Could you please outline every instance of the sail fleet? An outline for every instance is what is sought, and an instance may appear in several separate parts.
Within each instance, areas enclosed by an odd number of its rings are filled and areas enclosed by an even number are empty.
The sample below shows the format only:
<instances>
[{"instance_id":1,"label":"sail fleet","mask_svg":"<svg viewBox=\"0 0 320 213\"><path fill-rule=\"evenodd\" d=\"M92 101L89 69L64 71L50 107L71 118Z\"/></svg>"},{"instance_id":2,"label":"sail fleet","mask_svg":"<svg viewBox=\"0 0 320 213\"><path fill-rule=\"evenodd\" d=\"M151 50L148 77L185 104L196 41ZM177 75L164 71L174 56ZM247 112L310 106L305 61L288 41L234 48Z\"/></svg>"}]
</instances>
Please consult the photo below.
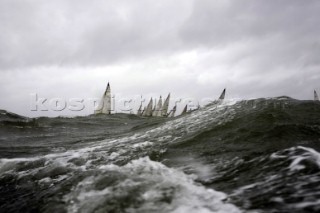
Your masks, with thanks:
<instances>
[{"instance_id":1,"label":"sail fleet","mask_svg":"<svg viewBox=\"0 0 320 213\"><path fill-rule=\"evenodd\" d=\"M142 109L142 103L141 103L137 112L137 115L141 116L150 117L168 117L168 111L170 99L170 93L167 98L165 100L163 104L162 103L162 99L161 95L157 104L156 100L153 101L153 98L151 98L147 106Z\"/></svg>"},{"instance_id":2,"label":"sail fleet","mask_svg":"<svg viewBox=\"0 0 320 213\"><path fill-rule=\"evenodd\" d=\"M171 94L169 93L165 100L163 101L161 95L160 97L158 101L158 102L152 98L150 98L150 100L147 105L143 107L142 102L140 105L138 109L136 114L139 116L148 117L175 117L177 109L177 101L173 108L169 111L169 106ZM94 114L111 114L111 90L109 82L96 110L94 110ZM195 110L189 110L188 112L188 104L187 104L180 115L183 115ZM221 101L224 99L226 90L225 88L217 101ZM198 106L196 110L200 108L200 106Z\"/></svg>"},{"instance_id":3,"label":"sail fleet","mask_svg":"<svg viewBox=\"0 0 320 213\"><path fill-rule=\"evenodd\" d=\"M177 102L169 112L170 92L164 101L163 101L161 95L157 103L156 99L151 98L147 105L143 107L142 102L140 105L138 109L136 114L139 116L148 117L175 117L175 116L177 109ZM94 114L111 114L112 110L111 109L111 90L109 82L107 86L107 87L102 97L97 109L94 112ZM211 102L214 104L220 103L224 100L226 92L225 88L219 97L218 100ZM188 110L188 104L186 104L182 111L180 115L184 115L192 111L196 110L200 108L198 104L198 108L193 110ZM319 101L319 98L317 93L315 89L314 91L314 101Z\"/></svg>"}]
</instances>

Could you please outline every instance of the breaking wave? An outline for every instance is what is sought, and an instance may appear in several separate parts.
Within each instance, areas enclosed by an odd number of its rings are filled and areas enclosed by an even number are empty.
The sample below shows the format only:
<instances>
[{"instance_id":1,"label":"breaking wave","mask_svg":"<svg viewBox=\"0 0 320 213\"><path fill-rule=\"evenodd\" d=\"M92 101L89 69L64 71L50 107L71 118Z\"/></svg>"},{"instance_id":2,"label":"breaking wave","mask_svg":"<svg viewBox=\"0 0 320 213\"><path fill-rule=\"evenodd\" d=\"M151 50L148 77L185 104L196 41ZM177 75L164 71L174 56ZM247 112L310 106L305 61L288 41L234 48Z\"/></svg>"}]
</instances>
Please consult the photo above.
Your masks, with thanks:
<instances>
[{"instance_id":1,"label":"breaking wave","mask_svg":"<svg viewBox=\"0 0 320 213\"><path fill-rule=\"evenodd\" d=\"M309 212L320 210L320 145L320 104L312 101L300 101L285 97L278 98L235 101L226 101L221 104L212 104L184 116L171 119L155 118L144 118L132 115L120 114L105 116L93 116L70 118L41 118L31 119L1 111L0 164L0 207L7 212L244 212Z\"/></svg>"}]
</instances>

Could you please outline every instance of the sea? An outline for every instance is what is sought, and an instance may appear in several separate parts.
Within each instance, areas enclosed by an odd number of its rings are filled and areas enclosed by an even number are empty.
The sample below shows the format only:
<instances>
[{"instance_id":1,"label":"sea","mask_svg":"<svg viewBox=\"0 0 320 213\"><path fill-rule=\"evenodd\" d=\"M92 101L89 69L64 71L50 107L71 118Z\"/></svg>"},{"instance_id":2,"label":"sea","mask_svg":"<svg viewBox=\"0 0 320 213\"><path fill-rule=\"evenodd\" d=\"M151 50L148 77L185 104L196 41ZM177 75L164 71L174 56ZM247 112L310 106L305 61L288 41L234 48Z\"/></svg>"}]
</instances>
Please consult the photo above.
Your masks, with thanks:
<instances>
[{"instance_id":1,"label":"sea","mask_svg":"<svg viewBox=\"0 0 320 213\"><path fill-rule=\"evenodd\" d=\"M213 103L185 115L172 118L142 117L130 114L94 115L75 117L48 117L28 118L4 110L0 110L0 212L7 213L15 212L28 213L44 212L49 213L176 213L237 213L241 212L258 213L299 213L320 212L320 102L305 100L298 100L285 96L273 98L262 98L247 100L229 100Z\"/></svg>"}]
</instances>

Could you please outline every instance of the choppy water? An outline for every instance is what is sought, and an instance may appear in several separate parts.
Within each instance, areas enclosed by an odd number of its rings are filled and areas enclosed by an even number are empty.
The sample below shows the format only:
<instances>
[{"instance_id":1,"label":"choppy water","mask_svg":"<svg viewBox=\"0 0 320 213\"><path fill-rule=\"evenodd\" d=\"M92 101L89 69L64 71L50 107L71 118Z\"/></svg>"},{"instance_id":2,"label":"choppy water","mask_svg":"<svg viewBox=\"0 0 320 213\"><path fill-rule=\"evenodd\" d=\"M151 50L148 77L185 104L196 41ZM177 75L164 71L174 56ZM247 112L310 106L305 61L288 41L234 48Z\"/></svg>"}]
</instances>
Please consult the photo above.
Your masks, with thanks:
<instances>
[{"instance_id":1,"label":"choppy water","mask_svg":"<svg viewBox=\"0 0 320 213\"><path fill-rule=\"evenodd\" d=\"M108 116L94 116L70 118L44 118L30 119L0 110L0 212L92 212L175 212L179 213L200 212L320 212L320 102L295 100L287 97L278 98L237 101L227 101L202 108L185 116L172 119L154 118L143 118L132 115L119 114Z\"/></svg>"}]
</instances>

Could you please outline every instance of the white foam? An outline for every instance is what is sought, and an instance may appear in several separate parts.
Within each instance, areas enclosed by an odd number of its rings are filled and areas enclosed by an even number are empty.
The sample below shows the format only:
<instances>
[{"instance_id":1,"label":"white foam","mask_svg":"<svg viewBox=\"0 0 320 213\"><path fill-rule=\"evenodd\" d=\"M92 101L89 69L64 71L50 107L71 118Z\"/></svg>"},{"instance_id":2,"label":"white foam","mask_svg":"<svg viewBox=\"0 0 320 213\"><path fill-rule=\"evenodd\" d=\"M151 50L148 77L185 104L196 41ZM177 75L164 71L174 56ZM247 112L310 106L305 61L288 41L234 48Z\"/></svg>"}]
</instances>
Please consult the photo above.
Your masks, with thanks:
<instances>
[{"instance_id":1,"label":"white foam","mask_svg":"<svg viewBox=\"0 0 320 213\"><path fill-rule=\"evenodd\" d=\"M193 112L187 115L167 122L148 131L144 130L137 132L133 135L120 138L109 138L105 140L92 143L88 147L73 150L55 149L58 152L30 158L0 159L0 174L4 172L13 172L21 176L31 175L32 176L42 169L51 168L42 172L41 180L44 184L47 181L55 182L49 178L51 169L63 167L69 171L71 176L73 171L79 171L98 170L98 172L111 171L117 171L124 175L131 174L133 177L142 178L140 183L147 188L145 193L149 195L153 193L158 196L146 198L141 210L146 209L151 209L157 201L157 197L161 196L160 192L164 190L164 186L173 187L176 194L173 195L172 204L162 203L165 212L179 212L188 210L190 212L240 212L237 208L229 204L225 204L221 201L226 195L197 185L190 176L186 176L183 172L168 168L159 163L153 162L146 158L140 159L131 163L123 167L109 166L112 162L117 160L125 162L140 152L141 148L146 149L152 148L155 145L163 145L174 142L203 130L209 125L220 125L233 119L235 112L229 106L234 105L237 101L225 101L221 104L207 107ZM92 192L92 197L91 201L97 197L104 198L88 186L88 190L78 188L76 197L83 193ZM121 193L126 193L125 187L131 187L127 180L121 185L114 187L119 187ZM207 169L198 170L199 175L205 176L211 171ZM24 172L18 165L22 163L30 165ZM43 159L44 165L33 166L33 162ZM77 203L71 195L70 202ZM76 164L77 160L84 161L84 166L82 163ZM110 194L107 189L104 193ZM160 148L163 153L166 150ZM128 179L132 178L128 175Z\"/></svg>"},{"instance_id":2,"label":"white foam","mask_svg":"<svg viewBox=\"0 0 320 213\"><path fill-rule=\"evenodd\" d=\"M289 167L291 171L300 170L305 169L305 166L304 165L300 165L300 162L308 158L304 157L295 157L295 158L292 163L291 163Z\"/></svg>"},{"instance_id":3,"label":"white foam","mask_svg":"<svg viewBox=\"0 0 320 213\"><path fill-rule=\"evenodd\" d=\"M302 146L298 146L299 149L302 149L310 153L310 155L308 155L312 157L319 167L320 167L320 153L311 148L304 147Z\"/></svg>"},{"instance_id":4,"label":"white foam","mask_svg":"<svg viewBox=\"0 0 320 213\"><path fill-rule=\"evenodd\" d=\"M293 161L290 165L289 167L291 171L298 171L304 169L305 169L305 165L301 164L301 162L305 160L309 160L313 162L320 168L320 153L311 148L304 147L302 146L298 146L296 149L300 149L306 151L301 155L294 155L290 157ZM291 151L294 151L295 149L291 149Z\"/></svg>"},{"instance_id":5,"label":"white foam","mask_svg":"<svg viewBox=\"0 0 320 213\"><path fill-rule=\"evenodd\" d=\"M120 198L127 195L130 191L134 190L135 194L131 195L140 202L131 201L125 209L126 212L165 212L180 213L193 212L197 213L201 212L205 213L209 212L232 213L241 212L238 208L231 204L225 204L222 200L226 198L226 194L205 188L195 183L192 177L184 174L183 172L169 168L158 162L151 161L147 156L133 161L122 167L111 165L100 167L102 170L100 176L92 177L81 182L70 194L65 197L67 203L69 203L68 212L81 212L84 210L88 212L95 211L108 211L108 202L122 202ZM102 189L98 190L94 187L97 182L109 174L114 173L120 176L125 176L124 180L106 187Z\"/></svg>"},{"instance_id":6,"label":"white foam","mask_svg":"<svg viewBox=\"0 0 320 213\"><path fill-rule=\"evenodd\" d=\"M276 153L272 153L270 157L272 159L280 159L283 158L281 159L286 158L288 157L284 155L279 155Z\"/></svg>"},{"instance_id":7,"label":"white foam","mask_svg":"<svg viewBox=\"0 0 320 213\"><path fill-rule=\"evenodd\" d=\"M294 208L303 209L307 207L318 206L320 205L320 199L319 199L315 201L311 201L307 202L309 201L302 202L295 204L289 205Z\"/></svg>"},{"instance_id":8,"label":"white foam","mask_svg":"<svg viewBox=\"0 0 320 213\"><path fill-rule=\"evenodd\" d=\"M113 160L119 157L120 154L116 152L112 152L110 156L109 155L109 159Z\"/></svg>"},{"instance_id":9,"label":"white foam","mask_svg":"<svg viewBox=\"0 0 320 213\"><path fill-rule=\"evenodd\" d=\"M132 148L143 148L148 147L153 145L153 143L148 141L145 142L137 143L133 145L132 144Z\"/></svg>"}]
</instances>

